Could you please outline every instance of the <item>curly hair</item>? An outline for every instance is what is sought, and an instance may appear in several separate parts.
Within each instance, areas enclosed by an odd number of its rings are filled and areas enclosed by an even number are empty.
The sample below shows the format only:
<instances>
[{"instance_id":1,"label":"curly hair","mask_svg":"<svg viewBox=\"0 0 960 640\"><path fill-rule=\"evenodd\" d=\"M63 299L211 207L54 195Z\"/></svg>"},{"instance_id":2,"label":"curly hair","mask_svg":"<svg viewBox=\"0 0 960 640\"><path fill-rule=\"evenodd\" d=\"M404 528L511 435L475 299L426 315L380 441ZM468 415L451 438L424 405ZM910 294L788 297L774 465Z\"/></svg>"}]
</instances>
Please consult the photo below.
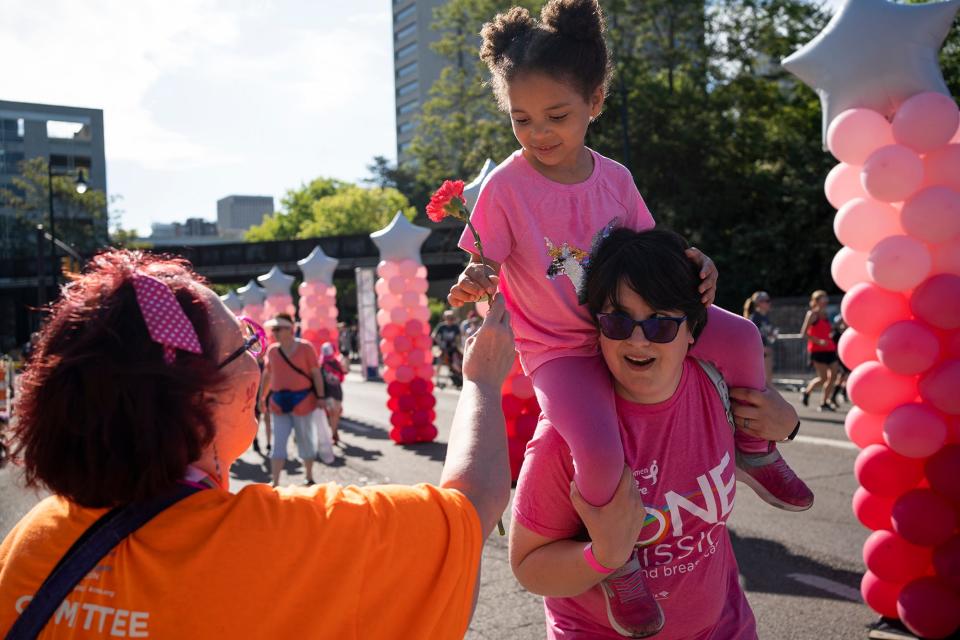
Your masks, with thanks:
<instances>
[{"instance_id":1,"label":"curly hair","mask_svg":"<svg viewBox=\"0 0 960 640\"><path fill-rule=\"evenodd\" d=\"M540 20L535 20L526 8L514 7L505 13L498 14L482 27L480 57L487 65L491 73L491 84L500 107L506 109L506 94L509 83L519 74L527 72L539 72L568 83L587 101L599 87L606 94L612 74L612 65L604 37L605 19L597 0L551 0L542 7Z\"/></svg>"},{"instance_id":2,"label":"curly hair","mask_svg":"<svg viewBox=\"0 0 960 640\"><path fill-rule=\"evenodd\" d=\"M185 260L135 251L113 250L96 255L86 271L64 287L60 300L52 307L24 376L16 407L17 420L13 430L13 456L23 463L27 486L42 485L75 503L86 507L108 507L151 498L168 490L184 476L188 464L197 460L215 434L211 407L202 392L218 390L225 380L214 361L216 348L207 306L197 285L203 281ZM177 351L174 363L165 363L162 346L151 340L131 283L135 274L151 275L168 285L197 333L203 354Z\"/></svg>"}]
</instances>

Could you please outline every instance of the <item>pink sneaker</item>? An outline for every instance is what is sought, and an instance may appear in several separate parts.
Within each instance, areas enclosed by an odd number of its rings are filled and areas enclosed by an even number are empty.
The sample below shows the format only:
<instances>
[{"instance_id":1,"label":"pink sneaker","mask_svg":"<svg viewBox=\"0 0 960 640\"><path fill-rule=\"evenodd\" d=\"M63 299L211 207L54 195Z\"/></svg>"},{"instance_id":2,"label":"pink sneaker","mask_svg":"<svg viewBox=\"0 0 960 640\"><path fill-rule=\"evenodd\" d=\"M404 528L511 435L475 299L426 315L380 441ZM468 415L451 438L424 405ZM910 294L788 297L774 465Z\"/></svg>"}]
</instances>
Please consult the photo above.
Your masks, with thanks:
<instances>
[{"instance_id":1,"label":"pink sneaker","mask_svg":"<svg viewBox=\"0 0 960 640\"><path fill-rule=\"evenodd\" d=\"M756 455L744 454L738 450L736 454L736 479L752 488L758 496L770 505L789 511L804 511L810 508L814 501L814 495L807 485L799 478L782 457L774 445L769 453Z\"/></svg>"},{"instance_id":2,"label":"pink sneaker","mask_svg":"<svg viewBox=\"0 0 960 640\"><path fill-rule=\"evenodd\" d=\"M665 620L662 610L647 587L642 572L637 552L635 548L628 562L614 572L600 584L605 600L608 620L615 631L623 636L633 638L645 638L655 635L663 628Z\"/></svg>"}]
</instances>

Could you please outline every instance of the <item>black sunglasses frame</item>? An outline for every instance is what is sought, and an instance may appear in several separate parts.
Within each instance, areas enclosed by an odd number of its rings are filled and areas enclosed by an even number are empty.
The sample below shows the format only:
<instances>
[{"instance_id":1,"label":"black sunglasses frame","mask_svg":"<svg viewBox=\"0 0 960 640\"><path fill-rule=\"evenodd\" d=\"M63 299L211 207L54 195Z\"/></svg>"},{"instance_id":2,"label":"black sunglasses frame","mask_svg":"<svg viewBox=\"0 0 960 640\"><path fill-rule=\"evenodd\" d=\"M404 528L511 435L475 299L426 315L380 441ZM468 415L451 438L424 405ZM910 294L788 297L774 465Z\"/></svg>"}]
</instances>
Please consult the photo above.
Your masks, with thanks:
<instances>
[{"instance_id":1,"label":"black sunglasses frame","mask_svg":"<svg viewBox=\"0 0 960 640\"><path fill-rule=\"evenodd\" d=\"M678 317L657 316L643 320L637 320L623 313L615 312L611 313L601 313L596 316L601 333L607 338L613 340L625 340L630 338L638 325L649 343L666 344L674 340L679 332L680 325L688 319L686 315ZM614 318L622 320L628 320L632 323L628 333L622 336L618 333L607 333L614 327L605 327L605 321L609 318ZM659 328L662 324L674 322L674 330L668 339L658 339Z\"/></svg>"}]
</instances>

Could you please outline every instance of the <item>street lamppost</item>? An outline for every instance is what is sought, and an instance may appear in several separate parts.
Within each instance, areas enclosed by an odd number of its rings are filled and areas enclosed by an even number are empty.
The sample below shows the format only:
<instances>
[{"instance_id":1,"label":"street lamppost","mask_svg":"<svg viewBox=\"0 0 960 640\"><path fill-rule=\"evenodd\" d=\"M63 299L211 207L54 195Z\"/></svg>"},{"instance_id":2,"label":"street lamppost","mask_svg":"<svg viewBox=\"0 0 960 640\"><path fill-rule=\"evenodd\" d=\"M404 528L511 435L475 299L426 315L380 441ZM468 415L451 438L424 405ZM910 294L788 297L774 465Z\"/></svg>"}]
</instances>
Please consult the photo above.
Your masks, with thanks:
<instances>
[{"instance_id":1,"label":"street lamppost","mask_svg":"<svg viewBox=\"0 0 960 640\"><path fill-rule=\"evenodd\" d=\"M54 292L52 299L56 296L58 265L56 254L55 217L54 208L54 201L52 183L53 176L69 176L72 172L55 172L48 161L48 206L49 212L50 258L51 276ZM87 190L87 183L82 167L78 172L75 181L75 189L78 194L84 194ZM42 278L42 275L38 273L38 277ZM45 284L41 282L41 288Z\"/></svg>"}]
</instances>

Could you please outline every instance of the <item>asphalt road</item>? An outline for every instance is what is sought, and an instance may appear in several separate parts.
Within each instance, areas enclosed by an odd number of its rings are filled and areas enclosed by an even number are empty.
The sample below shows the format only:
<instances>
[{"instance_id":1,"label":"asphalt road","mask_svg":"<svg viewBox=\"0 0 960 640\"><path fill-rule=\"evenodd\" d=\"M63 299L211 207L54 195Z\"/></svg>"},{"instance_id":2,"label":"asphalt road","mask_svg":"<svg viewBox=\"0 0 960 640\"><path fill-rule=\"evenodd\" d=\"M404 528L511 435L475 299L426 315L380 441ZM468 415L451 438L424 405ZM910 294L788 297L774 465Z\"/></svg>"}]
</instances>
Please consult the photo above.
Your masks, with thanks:
<instances>
[{"instance_id":1,"label":"asphalt road","mask_svg":"<svg viewBox=\"0 0 960 640\"><path fill-rule=\"evenodd\" d=\"M826 415L802 409L803 425L800 438L780 449L817 495L813 509L801 514L784 512L767 506L741 484L729 527L748 598L757 618L760 638L791 640L866 638L866 626L877 618L859 599L859 582L862 571L861 546L868 533L851 514L850 501L857 484L851 472L857 449L844 438L842 414ZM320 465L316 473L317 480L361 484L392 483L438 482L457 394L451 389L438 390L438 441L417 446L396 446L387 436L388 415L383 384L361 382L352 374L345 384L345 410L348 418L341 427L343 445L333 466ZM544 616L541 599L524 591L513 577L508 565L506 539L493 534L484 549L480 599L467 639L535 639L544 638ZM20 516L32 506L39 494L21 488L16 469L0 469L0 535L4 535ZM251 449L231 469L233 489L251 482L270 481L265 460ZM303 470L298 461L288 463L284 482L302 482ZM797 394L786 394L791 401L799 401ZM509 508L504 521L509 527Z\"/></svg>"}]
</instances>

